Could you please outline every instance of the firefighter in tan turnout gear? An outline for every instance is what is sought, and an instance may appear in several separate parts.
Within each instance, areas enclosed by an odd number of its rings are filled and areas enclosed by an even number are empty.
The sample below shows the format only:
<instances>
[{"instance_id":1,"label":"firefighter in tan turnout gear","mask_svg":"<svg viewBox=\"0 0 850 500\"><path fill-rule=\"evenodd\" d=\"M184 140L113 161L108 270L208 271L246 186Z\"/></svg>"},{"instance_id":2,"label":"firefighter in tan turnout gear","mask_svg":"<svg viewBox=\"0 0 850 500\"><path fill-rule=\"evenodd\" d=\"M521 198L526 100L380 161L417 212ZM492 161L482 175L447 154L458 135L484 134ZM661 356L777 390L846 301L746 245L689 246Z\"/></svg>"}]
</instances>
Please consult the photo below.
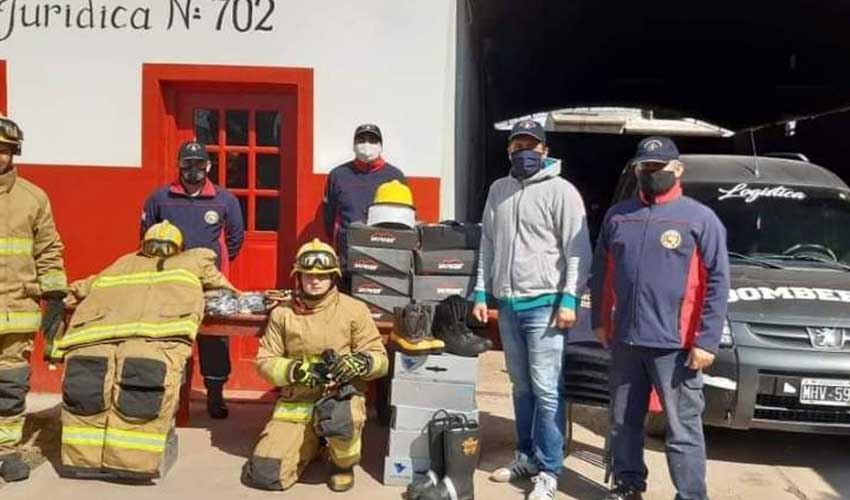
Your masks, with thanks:
<instances>
[{"instance_id":1,"label":"firefighter in tan turnout gear","mask_svg":"<svg viewBox=\"0 0 850 500\"><path fill-rule=\"evenodd\" d=\"M61 443L62 475L69 477L151 479L163 476L176 458L176 438L174 421L184 369L204 313L204 289L224 288L236 290L217 269L215 253L207 249L194 249L182 252L183 238L177 227L165 220L147 229L140 252L124 255L99 274L74 283L70 287L71 299L82 300L70 321L67 332L56 340L52 356L65 359Z\"/></svg>"},{"instance_id":2,"label":"firefighter in tan turnout gear","mask_svg":"<svg viewBox=\"0 0 850 500\"><path fill-rule=\"evenodd\" d=\"M292 298L273 310L260 345L256 361L259 373L268 381L281 388L281 395L274 408L272 417L261 434L252 456L243 468L242 479L246 485L267 490L285 490L296 482L306 466L320 453L322 441L326 443L331 472L328 487L338 492L350 490L354 483L353 468L361 459L361 435L366 419L365 395L366 382L384 376L388 368L388 359L378 331L366 306L362 303L338 291L336 281L341 275L337 257L332 247L315 239L299 248L293 270L296 280L296 290Z\"/></svg>"},{"instance_id":3,"label":"firefighter in tan turnout gear","mask_svg":"<svg viewBox=\"0 0 850 500\"><path fill-rule=\"evenodd\" d=\"M61 327L64 309L62 301L68 287L63 264L63 245L55 227L48 197L41 189L20 177L13 164L13 156L20 155L23 132L14 122L0 115L0 461L0 476L7 481L23 480L29 476L29 468L16 450L22 436L26 395L29 389L30 357L35 332L41 328L50 339ZM42 317L39 300L46 301L46 311Z\"/></svg>"}]
</instances>

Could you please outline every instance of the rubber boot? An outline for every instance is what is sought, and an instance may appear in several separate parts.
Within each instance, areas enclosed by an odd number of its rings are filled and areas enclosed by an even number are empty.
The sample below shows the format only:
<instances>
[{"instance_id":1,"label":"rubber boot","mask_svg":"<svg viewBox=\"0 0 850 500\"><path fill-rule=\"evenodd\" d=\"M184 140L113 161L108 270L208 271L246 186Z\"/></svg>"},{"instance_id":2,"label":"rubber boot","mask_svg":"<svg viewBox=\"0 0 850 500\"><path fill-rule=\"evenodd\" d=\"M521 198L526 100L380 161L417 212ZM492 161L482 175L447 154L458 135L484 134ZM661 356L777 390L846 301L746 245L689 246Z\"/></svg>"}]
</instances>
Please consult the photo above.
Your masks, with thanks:
<instances>
[{"instance_id":1,"label":"rubber boot","mask_svg":"<svg viewBox=\"0 0 850 500\"><path fill-rule=\"evenodd\" d=\"M354 474L352 468L342 469L331 463L331 471L332 471L327 483L329 489L335 492L346 492L354 487Z\"/></svg>"},{"instance_id":2,"label":"rubber boot","mask_svg":"<svg viewBox=\"0 0 850 500\"><path fill-rule=\"evenodd\" d=\"M427 424L430 468L426 475L416 475L413 481L408 485L406 497L407 500L418 500L425 491L438 485L445 474L444 444L443 439L444 430L452 425L463 424L459 416L453 416L444 410L439 410Z\"/></svg>"},{"instance_id":3,"label":"rubber boot","mask_svg":"<svg viewBox=\"0 0 850 500\"><path fill-rule=\"evenodd\" d=\"M420 304L408 304L407 306L394 308L394 325L390 337L391 342L396 345L401 352L408 355L416 356L442 353L445 346L443 341L435 339L432 334L433 312L432 306Z\"/></svg>"},{"instance_id":4,"label":"rubber boot","mask_svg":"<svg viewBox=\"0 0 850 500\"><path fill-rule=\"evenodd\" d=\"M468 421L461 425L446 428L443 433L445 468L445 475L438 485L428 488L419 496L417 500L474 500L474 473L477 466L480 452L478 423L474 421Z\"/></svg>"},{"instance_id":5,"label":"rubber boot","mask_svg":"<svg viewBox=\"0 0 850 500\"><path fill-rule=\"evenodd\" d=\"M0 477L2 477L4 481L9 482L21 481L27 479L30 474L30 466L24 461L19 453L11 453L0 457L2 464L0 467Z\"/></svg>"},{"instance_id":6,"label":"rubber boot","mask_svg":"<svg viewBox=\"0 0 850 500\"><path fill-rule=\"evenodd\" d=\"M469 302L459 295L455 295L445 299L436 306L433 325L434 336L445 343L445 351L451 354L467 357L475 357L492 348L492 342L488 339L475 335L467 325Z\"/></svg>"},{"instance_id":7,"label":"rubber boot","mask_svg":"<svg viewBox=\"0 0 850 500\"><path fill-rule=\"evenodd\" d=\"M229 411L224 401L223 392L224 380L206 379L204 381L207 392L207 399L206 401L207 411L210 417L214 419L225 419L229 416Z\"/></svg>"}]
</instances>

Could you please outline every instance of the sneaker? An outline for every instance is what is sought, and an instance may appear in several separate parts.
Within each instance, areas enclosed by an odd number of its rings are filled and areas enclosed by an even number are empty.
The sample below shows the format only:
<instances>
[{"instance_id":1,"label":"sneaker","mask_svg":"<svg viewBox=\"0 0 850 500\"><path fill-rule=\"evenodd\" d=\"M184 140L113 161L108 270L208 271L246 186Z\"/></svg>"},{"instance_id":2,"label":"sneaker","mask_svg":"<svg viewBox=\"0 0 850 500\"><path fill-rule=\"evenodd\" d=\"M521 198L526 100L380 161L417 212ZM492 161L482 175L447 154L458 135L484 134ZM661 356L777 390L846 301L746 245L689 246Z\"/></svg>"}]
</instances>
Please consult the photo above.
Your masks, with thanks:
<instances>
[{"instance_id":1,"label":"sneaker","mask_svg":"<svg viewBox=\"0 0 850 500\"><path fill-rule=\"evenodd\" d=\"M617 484L605 498L604 500L642 500L642 492L634 486L622 484Z\"/></svg>"},{"instance_id":2,"label":"sneaker","mask_svg":"<svg viewBox=\"0 0 850 500\"><path fill-rule=\"evenodd\" d=\"M525 454L517 452L514 461L506 467L499 468L491 474L490 479L496 482L507 482L522 478L537 476L539 471L536 464Z\"/></svg>"},{"instance_id":3,"label":"sneaker","mask_svg":"<svg viewBox=\"0 0 850 500\"><path fill-rule=\"evenodd\" d=\"M557 478L549 473L542 472L531 479L534 484L534 490L528 495L527 500L554 500L557 490Z\"/></svg>"}]
</instances>

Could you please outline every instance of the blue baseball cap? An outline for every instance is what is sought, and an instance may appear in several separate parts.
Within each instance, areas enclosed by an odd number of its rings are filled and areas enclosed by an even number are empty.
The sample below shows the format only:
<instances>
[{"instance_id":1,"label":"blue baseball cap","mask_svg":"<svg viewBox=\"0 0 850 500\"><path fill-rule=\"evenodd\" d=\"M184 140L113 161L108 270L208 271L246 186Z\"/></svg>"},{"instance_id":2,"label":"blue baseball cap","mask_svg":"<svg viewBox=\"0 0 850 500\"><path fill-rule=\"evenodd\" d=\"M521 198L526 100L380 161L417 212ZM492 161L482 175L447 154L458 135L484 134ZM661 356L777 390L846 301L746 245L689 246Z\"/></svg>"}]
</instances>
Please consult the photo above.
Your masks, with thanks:
<instances>
[{"instance_id":1,"label":"blue baseball cap","mask_svg":"<svg viewBox=\"0 0 850 500\"><path fill-rule=\"evenodd\" d=\"M509 142L516 137L524 135L529 136L545 144L546 142L546 136L545 129L537 121L529 119L521 120L514 124L508 139Z\"/></svg>"},{"instance_id":2,"label":"blue baseball cap","mask_svg":"<svg viewBox=\"0 0 850 500\"><path fill-rule=\"evenodd\" d=\"M679 151L676 145L670 138L661 136L654 136L643 139L638 145L637 151L631 163L652 162L661 162L665 163L679 158Z\"/></svg>"}]
</instances>

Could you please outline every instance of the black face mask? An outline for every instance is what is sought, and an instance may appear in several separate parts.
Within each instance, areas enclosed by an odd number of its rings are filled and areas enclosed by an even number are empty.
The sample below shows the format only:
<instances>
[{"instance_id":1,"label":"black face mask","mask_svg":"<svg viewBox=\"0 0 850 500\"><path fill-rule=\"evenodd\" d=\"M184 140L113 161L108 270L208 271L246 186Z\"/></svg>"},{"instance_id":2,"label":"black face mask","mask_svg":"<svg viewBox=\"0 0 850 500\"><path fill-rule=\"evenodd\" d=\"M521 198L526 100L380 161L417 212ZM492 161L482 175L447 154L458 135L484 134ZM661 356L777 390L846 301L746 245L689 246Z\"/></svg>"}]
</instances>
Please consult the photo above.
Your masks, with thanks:
<instances>
[{"instance_id":1,"label":"black face mask","mask_svg":"<svg viewBox=\"0 0 850 500\"><path fill-rule=\"evenodd\" d=\"M191 167L187 168L180 168L180 175L181 179L185 184L196 185L202 183L205 179L207 174L205 167Z\"/></svg>"},{"instance_id":2,"label":"black face mask","mask_svg":"<svg viewBox=\"0 0 850 500\"><path fill-rule=\"evenodd\" d=\"M671 190L676 182L675 173L668 170L648 171L640 170L638 177L638 183L640 189L647 197L654 198Z\"/></svg>"}]
</instances>

